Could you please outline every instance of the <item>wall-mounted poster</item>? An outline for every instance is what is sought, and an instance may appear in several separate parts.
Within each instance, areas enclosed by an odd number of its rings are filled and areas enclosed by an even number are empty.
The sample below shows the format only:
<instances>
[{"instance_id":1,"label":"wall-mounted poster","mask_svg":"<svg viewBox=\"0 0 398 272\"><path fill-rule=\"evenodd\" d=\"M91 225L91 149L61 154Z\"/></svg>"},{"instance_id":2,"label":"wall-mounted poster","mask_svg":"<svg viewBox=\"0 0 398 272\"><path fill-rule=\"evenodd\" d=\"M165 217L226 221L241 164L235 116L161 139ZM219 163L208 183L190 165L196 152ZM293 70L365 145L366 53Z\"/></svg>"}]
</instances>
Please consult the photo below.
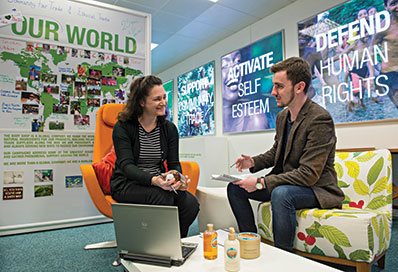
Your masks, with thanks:
<instances>
[{"instance_id":1,"label":"wall-mounted poster","mask_svg":"<svg viewBox=\"0 0 398 272\"><path fill-rule=\"evenodd\" d=\"M300 55L310 63L313 75L312 86L309 91L310 97L330 112L336 124L343 123L372 121L398 118L398 14L396 1L390 0L351 0L298 23Z\"/></svg>"},{"instance_id":2,"label":"wall-mounted poster","mask_svg":"<svg viewBox=\"0 0 398 272\"><path fill-rule=\"evenodd\" d=\"M3 198L12 199L21 198L24 189L23 198L17 206L11 201L0 203L0 214L6 214L13 210L13 216L3 217L0 223L0 237L3 231L22 232L31 230L18 230L15 225L28 224L30 228L36 228L46 222L60 222L50 225L72 225L97 217L98 213L85 189L79 190L62 190L62 181L67 177L80 174L79 165L92 162L94 132L96 121L96 113L101 105L109 103L124 103L127 99L130 83L135 77L150 73L150 15L94 1L84 0L47 0L11 1L0 1L0 176L4 178L4 183ZM32 210L40 210L46 201L51 201L51 209L47 209L45 213L32 213ZM49 200L39 200L34 197L53 196ZM70 186L81 185L75 178Z\"/></svg>"},{"instance_id":3,"label":"wall-mounted poster","mask_svg":"<svg viewBox=\"0 0 398 272\"><path fill-rule=\"evenodd\" d=\"M173 107L173 102L174 90L173 86L174 82L173 80L169 80L163 84L163 86L167 95L167 102L166 115L166 119L172 122L173 120L173 112L174 114Z\"/></svg>"},{"instance_id":4,"label":"wall-mounted poster","mask_svg":"<svg viewBox=\"0 0 398 272\"><path fill-rule=\"evenodd\" d=\"M221 70L223 106L223 133L233 133L266 130L275 128L276 116L280 110L277 106L275 99L271 96L272 86L272 75L269 70L272 65L282 60L284 56L283 47L283 32L281 31L276 33L247 46L232 52L226 55L221 58Z\"/></svg>"},{"instance_id":5,"label":"wall-mounted poster","mask_svg":"<svg viewBox=\"0 0 398 272\"><path fill-rule=\"evenodd\" d=\"M180 76L177 78L178 92L178 127L180 137L203 135L211 135L215 134L214 107L214 70L215 62L212 61Z\"/></svg>"},{"instance_id":6,"label":"wall-mounted poster","mask_svg":"<svg viewBox=\"0 0 398 272\"><path fill-rule=\"evenodd\" d=\"M133 78L149 72L149 41L146 37L149 20L145 17L127 9L122 11L90 2L59 0L55 2L34 0L34 1L1 1L0 6L2 12L0 19L0 102L2 115L0 128L37 132L56 130L84 130L93 131L95 126L95 114L101 105L109 103L126 103L128 87Z\"/></svg>"}]
</instances>

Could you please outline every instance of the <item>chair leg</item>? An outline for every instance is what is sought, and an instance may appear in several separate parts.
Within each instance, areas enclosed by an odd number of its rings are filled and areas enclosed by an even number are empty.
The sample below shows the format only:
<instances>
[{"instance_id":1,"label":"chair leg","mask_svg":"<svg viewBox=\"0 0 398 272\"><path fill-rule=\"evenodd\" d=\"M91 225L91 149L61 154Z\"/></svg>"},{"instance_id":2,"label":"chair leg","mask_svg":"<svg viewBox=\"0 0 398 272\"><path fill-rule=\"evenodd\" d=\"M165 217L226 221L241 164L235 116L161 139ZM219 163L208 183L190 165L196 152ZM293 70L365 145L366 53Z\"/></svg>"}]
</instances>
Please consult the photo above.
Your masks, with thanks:
<instances>
[{"instance_id":1,"label":"chair leg","mask_svg":"<svg viewBox=\"0 0 398 272\"><path fill-rule=\"evenodd\" d=\"M87 245L83 248L86 250L98 249L113 248L117 247L116 241L114 240L112 241L103 242L92 244Z\"/></svg>"},{"instance_id":2,"label":"chair leg","mask_svg":"<svg viewBox=\"0 0 398 272\"><path fill-rule=\"evenodd\" d=\"M377 262L379 268L384 269L385 267L385 254L381 257L380 256L380 260L379 258Z\"/></svg>"},{"instance_id":3,"label":"chair leg","mask_svg":"<svg viewBox=\"0 0 398 272\"><path fill-rule=\"evenodd\" d=\"M370 263L362 262L357 262L356 267L356 272L370 272L371 270L371 265Z\"/></svg>"}]
</instances>

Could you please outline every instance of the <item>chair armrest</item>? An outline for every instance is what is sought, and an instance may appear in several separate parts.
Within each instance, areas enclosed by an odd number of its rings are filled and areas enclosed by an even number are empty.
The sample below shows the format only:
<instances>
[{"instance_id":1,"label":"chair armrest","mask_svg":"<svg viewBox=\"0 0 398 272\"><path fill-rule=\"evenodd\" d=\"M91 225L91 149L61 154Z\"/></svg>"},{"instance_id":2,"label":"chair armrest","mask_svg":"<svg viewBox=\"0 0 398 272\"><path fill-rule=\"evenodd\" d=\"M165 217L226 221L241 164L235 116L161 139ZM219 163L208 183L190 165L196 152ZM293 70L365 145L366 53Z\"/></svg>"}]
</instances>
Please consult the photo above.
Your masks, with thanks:
<instances>
[{"instance_id":1,"label":"chair armrest","mask_svg":"<svg viewBox=\"0 0 398 272\"><path fill-rule=\"evenodd\" d=\"M227 194L227 187L205 187L199 186L197 189L197 197L200 204L200 212L198 216L199 231L205 231L207 223L212 223L216 229L226 229L232 226L237 230L238 230L237 224L229 204Z\"/></svg>"},{"instance_id":2,"label":"chair armrest","mask_svg":"<svg viewBox=\"0 0 398 272\"><path fill-rule=\"evenodd\" d=\"M101 188L97 179L94 169L91 164L84 164L79 166L80 167L85 184L88 192L94 204L99 211L104 215L110 218L113 218L112 214L112 210L111 203L115 202L110 196L106 197Z\"/></svg>"}]
</instances>

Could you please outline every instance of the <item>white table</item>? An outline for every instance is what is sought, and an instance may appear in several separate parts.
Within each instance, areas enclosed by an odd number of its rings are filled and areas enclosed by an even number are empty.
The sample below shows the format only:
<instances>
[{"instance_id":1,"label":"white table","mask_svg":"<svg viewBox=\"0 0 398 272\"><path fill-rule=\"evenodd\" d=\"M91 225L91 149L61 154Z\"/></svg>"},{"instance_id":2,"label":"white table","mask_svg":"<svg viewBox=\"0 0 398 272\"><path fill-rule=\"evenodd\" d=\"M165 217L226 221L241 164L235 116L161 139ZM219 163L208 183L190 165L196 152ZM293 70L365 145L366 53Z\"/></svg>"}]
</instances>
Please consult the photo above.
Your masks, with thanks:
<instances>
[{"instance_id":1,"label":"white table","mask_svg":"<svg viewBox=\"0 0 398 272\"><path fill-rule=\"evenodd\" d=\"M336 269L291 253L279 249L261 242L260 249L260 257L256 259L250 260L241 259L240 267L242 272L250 272L279 271L283 272L287 271L302 272L317 272L321 271L324 272L341 271ZM203 256L203 240L198 235L183 239L182 241L199 243L199 245L195 252L189 257L183 265L179 267L173 266L169 268L167 267L156 266L131 262L126 260L121 261L125 269L130 272L146 272L179 271L183 272L206 271L215 272L224 271L224 249L222 246L218 246L218 258L215 260L205 260Z\"/></svg>"}]
</instances>

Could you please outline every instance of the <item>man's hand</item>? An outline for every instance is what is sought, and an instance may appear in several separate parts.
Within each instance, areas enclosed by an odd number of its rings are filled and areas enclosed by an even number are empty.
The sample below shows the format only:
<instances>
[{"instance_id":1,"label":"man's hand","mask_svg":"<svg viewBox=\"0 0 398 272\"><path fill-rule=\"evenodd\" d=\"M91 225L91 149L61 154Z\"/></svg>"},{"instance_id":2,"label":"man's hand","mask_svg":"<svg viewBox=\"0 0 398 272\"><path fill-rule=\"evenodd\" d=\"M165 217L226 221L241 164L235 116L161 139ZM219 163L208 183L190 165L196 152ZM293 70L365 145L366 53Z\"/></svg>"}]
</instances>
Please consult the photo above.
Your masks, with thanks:
<instances>
[{"instance_id":1,"label":"man's hand","mask_svg":"<svg viewBox=\"0 0 398 272\"><path fill-rule=\"evenodd\" d=\"M241 156L237 158L235 162L236 168L239 172L241 172L246 169L250 168L254 166L254 161L252 158L252 157L245 155L242 154Z\"/></svg>"},{"instance_id":2,"label":"man's hand","mask_svg":"<svg viewBox=\"0 0 398 272\"><path fill-rule=\"evenodd\" d=\"M248 177L239 181L234 182L234 184L239 186L244 189L248 192L250 193L255 191L257 190L256 186L257 180L257 178L253 176L249 176L251 177Z\"/></svg>"}]
</instances>

